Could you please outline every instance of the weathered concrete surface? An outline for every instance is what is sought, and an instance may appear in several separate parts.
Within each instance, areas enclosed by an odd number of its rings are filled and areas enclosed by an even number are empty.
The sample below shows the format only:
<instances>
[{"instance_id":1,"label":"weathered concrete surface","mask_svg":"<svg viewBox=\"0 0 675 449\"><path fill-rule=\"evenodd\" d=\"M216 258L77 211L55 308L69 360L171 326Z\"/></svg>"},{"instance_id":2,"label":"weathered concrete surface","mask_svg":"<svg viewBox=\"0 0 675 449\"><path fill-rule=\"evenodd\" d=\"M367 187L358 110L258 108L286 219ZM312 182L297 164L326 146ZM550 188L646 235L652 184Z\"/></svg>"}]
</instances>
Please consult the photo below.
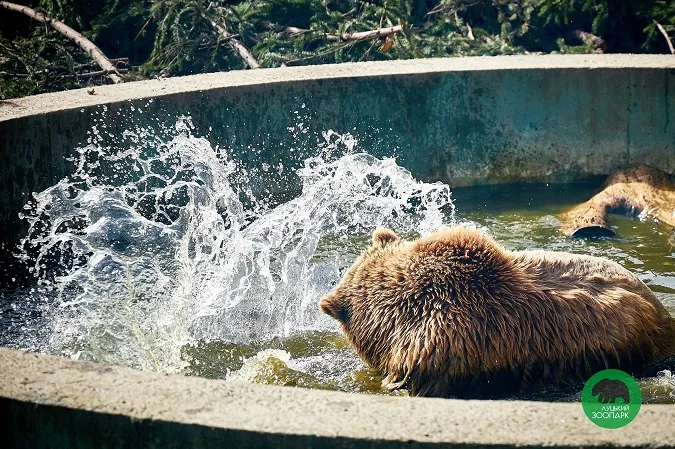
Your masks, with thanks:
<instances>
[{"instance_id":1,"label":"weathered concrete surface","mask_svg":"<svg viewBox=\"0 0 675 449\"><path fill-rule=\"evenodd\" d=\"M358 149L379 156L394 156L417 177L425 181L441 180L454 186L517 181L563 182L584 180L595 175L604 175L623 164L643 162L672 173L675 169L675 60L669 55L582 55L574 56L529 56L437 59L300 67L210 74L98 87L92 96L83 89L0 102L0 192L0 245L12 246L25 231L17 215L32 193L49 187L73 170L66 158L78 146L86 144L92 127L97 124L104 145L116 145L115 138L126 130L174 123L181 115L190 114L198 135L207 135L213 145L228 148L232 158L239 160L257 182L253 192L271 196L293 195L298 189L298 178L289 174L315 152L324 131L349 132L359 140ZM284 174L259 170L264 163L274 166L284 163Z\"/></svg>"},{"instance_id":2,"label":"weathered concrete surface","mask_svg":"<svg viewBox=\"0 0 675 449\"><path fill-rule=\"evenodd\" d=\"M353 63L291 67L250 71L234 71L163 79L97 87L93 96L83 89L39 95L0 102L0 121L31 115L122 101L157 97L190 92L200 92L228 87L325 79L360 77L379 77L397 75L409 75L431 73L477 71L581 69L675 69L675 61L668 55L642 55L625 54L621 55L564 55L440 58L379 62Z\"/></svg>"},{"instance_id":3,"label":"weathered concrete surface","mask_svg":"<svg viewBox=\"0 0 675 449\"><path fill-rule=\"evenodd\" d=\"M636 420L622 429L606 430L593 425L584 415L580 404L507 401L471 401L373 396L248 384L156 374L0 348L0 448L76 447L81 448L156 447L160 448L227 447L410 447L432 446L478 447L675 447L675 407L664 405L643 405Z\"/></svg>"}]
</instances>

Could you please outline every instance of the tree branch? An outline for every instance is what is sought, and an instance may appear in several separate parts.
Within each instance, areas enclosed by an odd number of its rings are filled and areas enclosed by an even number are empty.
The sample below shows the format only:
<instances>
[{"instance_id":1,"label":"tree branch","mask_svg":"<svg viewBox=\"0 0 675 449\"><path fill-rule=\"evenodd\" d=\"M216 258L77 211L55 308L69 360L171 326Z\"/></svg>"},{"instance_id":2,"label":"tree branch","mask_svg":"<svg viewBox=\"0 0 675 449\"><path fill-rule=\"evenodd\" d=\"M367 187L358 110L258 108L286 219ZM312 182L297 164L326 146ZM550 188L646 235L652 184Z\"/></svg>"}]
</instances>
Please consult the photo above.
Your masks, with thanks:
<instances>
[{"instance_id":1,"label":"tree branch","mask_svg":"<svg viewBox=\"0 0 675 449\"><path fill-rule=\"evenodd\" d=\"M352 42L348 42L343 44L337 44L337 46L325 51L321 52L305 57L289 60L284 61L284 64L288 66L294 65L294 64L310 60L320 57L324 56L350 46L352 46L355 44Z\"/></svg>"},{"instance_id":2,"label":"tree branch","mask_svg":"<svg viewBox=\"0 0 675 449\"><path fill-rule=\"evenodd\" d=\"M223 26L217 23L203 12L201 14L202 18L208 22L214 30L218 32L222 38L226 40L229 45L235 50L251 69L256 69L260 68L260 64L258 62L245 45L239 40Z\"/></svg>"},{"instance_id":3,"label":"tree branch","mask_svg":"<svg viewBox=\"0 0 675 449\"><path fill-rule=\"evenodd\" d=\"M65 24L59 21L34 10L26 6L16 4L4 1L0 1L0 7L24 14L39 22L47 24L64 36L70 39L91 56L94 61L101 67L101 69L107 72L109 78L116 84L123 82L115 66L95 44L76 31Z\"/></svg>"},{"instance_id":4,"label":"tree branch","mask_svg":"<svg viewBox=\"0 0 675 449\"><path fill-rule=\"evenodd\" d=\"M460 28L464 25L465 26L466 26L468 30L467 34L467 38L471 40L475 40L475 37L473 33L473 30L469 23L462 20L459 16L458 11L455 11L454 13L456 25Z\"/></svg>"},{"instance_id":5,"label":"tree branch","mask_svg":"<svg viewBox=\"0 0 675 449\"><path fill-rule=\"evenodd\" d=\"M101 70L101 71L90 72L86 73L75 74L74 76L76 77L83 78L90 78L104 75L108 75L111 73L106 71ZM121 73L126 73L129 71L126 69L119 69L120 74Z\"/></svg>"},{"instance_id":6,"label":"tree branch","mask_svg":"<svg viewBox=\"0 0 675 449\"><path fill-rule=\"evenodd\" d=\"M4 77L2 76L9 77L17 77L26 78L30 77L30 74L17 73L2 71L0 71L0 77Z\"/></svg>"},{"instance_id":7,"label":"tree branch","mask_svg":"<svg viewBox=\"0 0 675 449\"><path fill-rule=\"evenodd\" d=\"M358 32L338 34L325 34L325 37L330 40L337 41L367 40L371 39L388 37L403 31L403 25L399 25L386 28L380 28L373 30ZM268 27L274 31L279 32L293 36L297 36L303 34L312 32L312 30L299 28L291 26L282 27L278 25L268 24Z\"/></svg>"},{"instance_id":8,"label":"tree branch","mask_svg":"<svg viewBox=\"0 0 675 449\"><path fill-rule=\"evenodd\" d=\"M287 27L283 27L280 31L286 34L293 35L298 35L307 33L311 32L311 30L298 28L299 27L288 26Z\"/></svg>"},{"instance_id":9,"label":"tree branch","mask_svg":"<svg viewBox=\"0 0 675 449\"><path fill-rule=\"evenodd\" d=\"M366 40L385 37L401 32L403 29L402 25L395 26L367 31L359 32L336 34L329 34L325 36L329 39L334 40L350 41L353 40Z\"/></svg>"},{"instance_id":10,"label":"tree branch","mask_svg":"<svg viewBox=\"0 0 675 449\"><path fill-rule=\"evenodd\" d=\"M672 42L667 33L660 23L654 21L654 23L666 40L669 48L671 52L671 54L675 55L675 49Z\"/></svg>"}]
</instances>

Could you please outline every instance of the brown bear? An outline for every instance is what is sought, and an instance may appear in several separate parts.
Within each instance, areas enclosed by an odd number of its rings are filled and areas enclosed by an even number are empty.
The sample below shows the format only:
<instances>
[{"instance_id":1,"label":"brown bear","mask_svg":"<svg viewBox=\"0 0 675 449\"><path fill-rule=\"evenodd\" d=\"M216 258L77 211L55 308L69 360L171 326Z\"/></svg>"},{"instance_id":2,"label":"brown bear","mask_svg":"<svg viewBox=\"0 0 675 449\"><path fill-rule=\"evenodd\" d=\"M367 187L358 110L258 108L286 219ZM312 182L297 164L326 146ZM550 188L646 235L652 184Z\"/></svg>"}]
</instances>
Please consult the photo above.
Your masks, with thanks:
<instances>
[{"instance_id":1,"label":"brown bear","mask_svg":"<svg viewBox=\"0 0 675 449\"><path fill-rule=\"evenodd\" d=\"M359 356L386 375L382 387L388 390L407 388L412 396L487 398L530 392L549 386L571 386L584 382L599 370L612 367L636 374L648 365L675 355L675 321L645 284L617 263L591 256L542 251L511 252L502 248L490 237L475 229L457 227L443 229L414 241L406 241L387 228L374 231L372 247L360 256L335 289L320 300L320 310L338 320Z\"/></svg>"}]
</instances>

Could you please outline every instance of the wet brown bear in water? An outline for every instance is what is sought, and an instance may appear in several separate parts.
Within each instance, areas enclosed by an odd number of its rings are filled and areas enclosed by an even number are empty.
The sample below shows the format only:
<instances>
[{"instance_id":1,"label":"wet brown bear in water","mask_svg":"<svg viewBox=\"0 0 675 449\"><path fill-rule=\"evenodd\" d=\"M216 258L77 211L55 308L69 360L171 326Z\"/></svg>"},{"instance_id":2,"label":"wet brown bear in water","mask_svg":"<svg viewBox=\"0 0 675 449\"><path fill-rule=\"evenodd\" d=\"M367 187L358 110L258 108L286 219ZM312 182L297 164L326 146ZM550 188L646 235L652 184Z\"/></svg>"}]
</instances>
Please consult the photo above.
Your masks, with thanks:
<instances>
[{"instance_id":1,"label":"wet brown bear in water","mask_svg":"<svg viewBox=\"0 0 675 449\"><path fill-rule=\"evenodd\" d=\"M447 397L497 397L509 394L530 392L548 386L562 386L580 384L601 369L614 368L636 373L653 363L675 354L675 321L645 284L619 264L596 257L543 251L508 252L491 238L470 228L446 228L415 241L405 241L388 229L378 229L373 235L373 246L362 254L334 290L320 301L321 310L340 321L347 336L361 358L385 374L383 387L389 390L407 388L412 395Z\"/></svg>"}]
</instances>

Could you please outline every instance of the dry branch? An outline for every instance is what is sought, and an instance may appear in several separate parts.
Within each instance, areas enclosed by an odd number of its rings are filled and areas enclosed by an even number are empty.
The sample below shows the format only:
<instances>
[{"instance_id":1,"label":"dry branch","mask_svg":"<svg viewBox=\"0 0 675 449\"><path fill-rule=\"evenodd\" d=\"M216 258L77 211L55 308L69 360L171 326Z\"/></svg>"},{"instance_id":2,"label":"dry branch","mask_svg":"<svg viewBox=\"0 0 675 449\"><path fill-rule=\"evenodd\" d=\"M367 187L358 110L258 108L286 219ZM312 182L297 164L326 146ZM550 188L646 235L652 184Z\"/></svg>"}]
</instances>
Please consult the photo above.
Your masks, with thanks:
<instances>
[{"instance_id":1,"label":"dry branch","mask_svg":"<svg viewBox=\"0 0 675 449\"><path fill-rule=\"evenodd\" d=\"M661 24L655 21L654 22L654 23L666 40L668 45L671 52L671 54L675 55L675 49L671 40L668 35L666 31Z\"/></svg>"},{"instance_id":2,"label":"dry branch","mask_svg":"<svg viewBox=\"0 0 675 449\"><path fill-rule=\"evenodd\" d=\"M121 58L108 58L118 69L119 73L124 73L123 68L124 67L120 68L120 65L124 66L129 64L129 60L126 56ZM94 60L89 62L75 65L73 70L79 70L92 67L93 66L98 65Z\"/></svg>"},{"instance_id":3,"label":"dry branch","mask_svg":"<svg viewBox=\"0 0 675 449\"><path fill-rule=\"evenodd\" d=\"M366 40L385 37L393 35L402 31L404 27L401 25L360 32L345 33L339 34L330 34L326 37L333 40L349 41L354 40Z\"/></svg>"},{"instance_id":4,"label":"dry branch","mask_svg":"<svg viewBox=\"0 0 675 449\"><path fill-rule=\"evenodd\" d=\"M260 68L260 64L258 62L245 45L239 40L222 25L219 24L202 12L201 15L211 26L215 30L220 34L221 38L225 39L227 42L239 55L247 64L252 69Z\"/></svg>"},{"instance_id":5,"label":"dry branch","mask_svg":"<svg viewBox=\"0 0 675 449\"><path fill-rule=\"evenodd\" d=\"M74 42L81 48L90 55L95 62L107 73L109 78L115 83L119 83L123 81L118 72L115 66L95 44L76 31L65 24L59 21L34 10L26 6L16 4L4 1L0 1L0 7L21 13L39 22L50 25L53 29Z\"/></svg>"},{"instance_id":6,"label":"dry branch","mask_svg":"<svg viewBox=\"0 0 675 449\"><path fill-rule=\"evenodd\" d=\"M90 72L77 74L74 76L81 78L89 78L106 75L110 75L110 72L102 70L100 71ZM118 69L119 74L120 73L127 73L129 69Z\"/></svg>"},{"instance_id":7,"label":"dry branch","mask_svg":"<svg viewBox=\"0 0 675 449\"><path fill-rule=\"evenodd\" d=\"M298 27L289 26L282 28L282 32L286 34L293 35L298 35L307 33L311 32L311 30L298 28Z\"/></svg>"},{"instance_id":8,"label":"dry branch","mask_svg":"<svg viewBox=\"0 0 675 449\"><path fill-rule=\"evenodd\" d=\"M2 71L0 71L0 77L15 77L26 78L30 76L29 74L17 73Z\"/></svg>"},{"instance_id":9,"label":"dry branch","mask_svg":"<svg viewBox=\"0 0 675 449\"><path fill-rule=\"evenodd\" d=\"M398 25L385 28L380 28L368 31L348 33L336 34L326 34L325 37L330 40L337 41L369 40L372 39L389 37L403 30L403 25ZM270 24L269 27L275 31L294 36L312 32L312 30L289 26L284 27Z\"/></svg>"}]
</instances>

